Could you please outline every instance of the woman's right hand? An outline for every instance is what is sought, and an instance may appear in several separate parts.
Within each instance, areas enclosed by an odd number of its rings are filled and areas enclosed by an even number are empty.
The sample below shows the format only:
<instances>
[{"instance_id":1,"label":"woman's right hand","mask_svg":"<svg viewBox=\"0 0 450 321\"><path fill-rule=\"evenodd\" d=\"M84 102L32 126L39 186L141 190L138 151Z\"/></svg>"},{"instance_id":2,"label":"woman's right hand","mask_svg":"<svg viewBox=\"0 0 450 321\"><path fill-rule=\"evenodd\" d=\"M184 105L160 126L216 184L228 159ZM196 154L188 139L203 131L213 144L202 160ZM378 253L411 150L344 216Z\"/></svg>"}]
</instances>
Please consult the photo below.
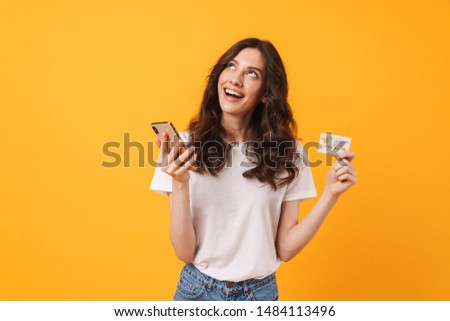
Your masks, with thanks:
<instances>
[{"instance_id":1,"label":"woman's right hand","mask_svg":"<svg viewBox=\"0 0 450 321\"><path fill-rule=\"evenodd\" d=\"M174 148L170 148L170 144L168 134L164 131L162 139L163 139L162 143L157 137L156 142L160 150L158 162L164 164L161 168L164 172L171 176L175 182L182 184L188 183L190 177L189 172L193 167L197 155L194 153L194 146L186 148L181 140L172 143L173 147Z\"/></svg>"}]
</instances>

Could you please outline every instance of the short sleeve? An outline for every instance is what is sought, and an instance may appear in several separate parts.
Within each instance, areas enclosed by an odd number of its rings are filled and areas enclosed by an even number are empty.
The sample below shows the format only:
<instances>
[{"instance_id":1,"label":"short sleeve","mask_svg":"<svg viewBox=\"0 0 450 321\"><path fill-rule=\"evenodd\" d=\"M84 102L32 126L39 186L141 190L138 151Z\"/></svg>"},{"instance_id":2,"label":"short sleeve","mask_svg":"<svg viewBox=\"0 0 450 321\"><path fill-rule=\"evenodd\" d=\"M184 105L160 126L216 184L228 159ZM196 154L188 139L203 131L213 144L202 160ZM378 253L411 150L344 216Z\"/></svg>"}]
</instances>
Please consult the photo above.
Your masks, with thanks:
<instances>
[{"instance_id":1,"label":"short sleeve","mask_svg":"<svg viewBox=\"0 0 450 321\"><path fill-rule=\"evenodd\" d=\"M162 170L160 167L156 167L155 170L153 177L151 182L150 189L151 190L162 193L166 195L167 195L167 193L172 191L172 177L164 172Z\"/></svg>"},{"instance_id":2,"label":"short sleeve","mask_svg":"<svg viewBox=\"0 0 450 321\"><path fill-rule=\"evenodd\" d=\"M317 194L313 178L312 173L307 155L303 148L301 144L297 140L297 153L300 153L301 157L297 166L299 169L299 175L289 184L287 188L284 196L283 201L290 201L297 200L302 201L307 199L312 198L317 196Z\"/></svg>"},{"instance_id":3,"label":"short sleeve","mask_svg":"<svg viewBox=\"0 0 450 321\"><path fill-rule=\"evenodd\" d=\"M153 177L151 182L150 189L151 190L167 195L167 193L172 191L172 177L164 172L162 170L160 167L156 167L155 170ZM189 141L189 136L188 132L180 132L179 134L181 139L185 142Z\"/></svg>"}]
</instances>

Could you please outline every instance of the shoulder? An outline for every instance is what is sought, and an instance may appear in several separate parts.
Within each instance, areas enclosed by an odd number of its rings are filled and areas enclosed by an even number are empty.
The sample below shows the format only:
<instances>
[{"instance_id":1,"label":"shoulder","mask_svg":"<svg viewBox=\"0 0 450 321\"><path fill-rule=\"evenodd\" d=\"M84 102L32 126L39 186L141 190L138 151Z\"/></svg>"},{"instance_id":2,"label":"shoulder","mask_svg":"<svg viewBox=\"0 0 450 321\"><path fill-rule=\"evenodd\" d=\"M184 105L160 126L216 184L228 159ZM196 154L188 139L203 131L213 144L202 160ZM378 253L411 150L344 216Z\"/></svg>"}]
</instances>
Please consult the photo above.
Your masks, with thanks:
<instances>
[{"instance_id":1,"label":"shoulder","mask_svg":"<svg viewBox=\"0 0 450 321\"><path fill-rule=\"evenodd\" d=\"M297 151L302 151L303 149L303 145L299 139L295 139L296 152Z\"/></svg>"}]
</instances>

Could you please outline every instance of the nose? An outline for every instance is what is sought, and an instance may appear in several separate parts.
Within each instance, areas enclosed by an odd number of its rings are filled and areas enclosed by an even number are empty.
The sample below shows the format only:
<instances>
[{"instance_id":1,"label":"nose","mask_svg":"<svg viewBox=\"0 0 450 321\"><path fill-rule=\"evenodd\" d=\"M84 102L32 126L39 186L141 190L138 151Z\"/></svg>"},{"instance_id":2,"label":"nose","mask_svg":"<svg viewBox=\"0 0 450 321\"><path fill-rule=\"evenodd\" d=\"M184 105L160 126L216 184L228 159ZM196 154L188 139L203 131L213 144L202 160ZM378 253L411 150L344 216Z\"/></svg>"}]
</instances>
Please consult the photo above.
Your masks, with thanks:
<instances>
[{"instance_id":1,"label":"nose","mask_svg":"<svg viewBox=\"0 0 450 321\"><path fill-rule=\"evenodd\" d=\"M242 87L242 82L238 75L233 75L230 79L230 83L235 86L238 87Z\"/></svg>"}]
</instances>

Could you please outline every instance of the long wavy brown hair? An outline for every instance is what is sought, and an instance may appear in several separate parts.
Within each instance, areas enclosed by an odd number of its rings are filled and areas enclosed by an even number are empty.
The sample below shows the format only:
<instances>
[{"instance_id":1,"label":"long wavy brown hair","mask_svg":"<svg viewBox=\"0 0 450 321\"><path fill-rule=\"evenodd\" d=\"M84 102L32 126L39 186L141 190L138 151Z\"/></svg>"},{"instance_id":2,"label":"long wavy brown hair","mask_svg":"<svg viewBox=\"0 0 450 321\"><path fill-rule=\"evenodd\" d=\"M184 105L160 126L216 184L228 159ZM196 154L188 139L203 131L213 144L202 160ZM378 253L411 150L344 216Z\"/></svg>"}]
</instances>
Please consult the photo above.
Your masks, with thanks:
<instances>
[{"instance_id":1,"label":"long wavy brown hair","mask_svg":"<svg viewBox=\"0 0 450 321\"><path fill-rule=\"evenodd\" d=\"M297 166L299 156L296 152L296 139L295 135L297 128L293 116L292 110L287 100L288 92L288 86L286 72L281 57L273 45L268 41L252 38L247 38L238 42L222 55L211 71L207 78L207 83L198 114L191 119L188 129L190 136L190 146L195 145L197 156L197 173L217 175L227 163L230 144L224 141L225 131L221 124L221 117L222 111L219 104L218 81L220 75L230 61L236 57L240 51L246 48L256 48L263 54L265 65L261 97L266 95L265 104L261 100L253 111L250 124L245 136L247 155L253 154L253 166L243 173L243 177L250 179L255 178L272 186L274 190L293 181L299 173ZM280 175L287 171L287 175Z\"/></svg>"}]
</instances>

